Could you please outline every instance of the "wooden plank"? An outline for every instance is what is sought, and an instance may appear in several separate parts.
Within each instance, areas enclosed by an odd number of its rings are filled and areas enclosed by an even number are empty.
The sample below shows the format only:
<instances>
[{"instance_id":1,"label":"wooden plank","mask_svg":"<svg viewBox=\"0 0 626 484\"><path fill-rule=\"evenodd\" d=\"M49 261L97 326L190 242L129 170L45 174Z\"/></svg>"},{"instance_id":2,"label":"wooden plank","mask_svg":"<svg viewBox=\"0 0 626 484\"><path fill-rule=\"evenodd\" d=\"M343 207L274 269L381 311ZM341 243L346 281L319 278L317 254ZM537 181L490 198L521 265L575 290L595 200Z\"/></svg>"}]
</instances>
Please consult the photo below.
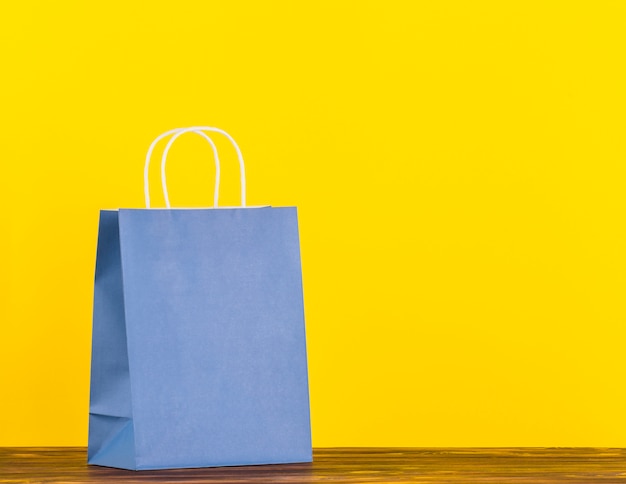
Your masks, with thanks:
<instances>
[{"instance_id":1,"label":"wooden plank","mask_svg":"<svg viewBox=\"0 0 626 484\"><path fill-rule=\"evenodd\" d=\"M425 483L505 483L509 482L542 484L551 483L626 483L626 449L574 448L446 448L434 449L412 448L341 448L315 449L313 464L298 464L148 471L136 472L86 465L86 448L49 447L45 448L7 448L0 448L0 483L65 483L69 484L122 482L131 484L148 482L171 483L258 483L262 482L293 483L335 482L340 483L398 483L402 482Z\"/></svg>"}]
</instances>

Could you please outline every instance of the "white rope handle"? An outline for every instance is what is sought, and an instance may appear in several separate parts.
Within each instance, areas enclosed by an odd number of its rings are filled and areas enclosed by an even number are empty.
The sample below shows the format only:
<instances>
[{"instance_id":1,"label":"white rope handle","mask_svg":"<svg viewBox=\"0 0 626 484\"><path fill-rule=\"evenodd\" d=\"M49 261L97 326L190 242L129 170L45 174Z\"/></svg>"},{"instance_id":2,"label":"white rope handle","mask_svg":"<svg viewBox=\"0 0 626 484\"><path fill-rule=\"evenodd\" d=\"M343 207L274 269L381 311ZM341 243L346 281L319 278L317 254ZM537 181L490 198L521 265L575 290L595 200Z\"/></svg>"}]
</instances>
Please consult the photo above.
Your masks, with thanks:
<instances>
[{"instance_id":1,"label":"white rope handle","mask_svg":"<svg viewBox=\"0 0 626 484\"><path fill-rule=\"evenodd\" d=\"M151 144L147 152L144 170L144 191L146 207L150 209L149 175L149 166L154 148L161 139L171 134L179 132L182 128L178 128L166 132L158 136ZM214 198L214 207L217 207L219 196L220 170L220 162L216 146L212 139L202 131L192 131L195 133L205 138L212 148L214 155L216 175L215 175ZM168 150L171 145L171 141L168 145ZM169 200L167 200L168 206L169 209Z\"/></svg>"},{"instance_id":2,"label":"white rope handle","mask_svg":"<svg viewBox=\"0 0 626 484\"><path fill-rule=\"evenodd\" d=\"M225 135L233 145L237 153L240 167L241 195L241 206L245 208L246 204L245 168L242 155L238 145L232 137L227 133L219 128L202 126L195 127L182 128L171 137L163 152L161 163L161 178L164 197L167 209L170 207L169 197L166 182L166 175L165 166L166 168L167 155L171 146L178 137L187 132L194 132L199 133L205 131L216 132Z\"/></svg>"},{"instance_id":3,"label":"white rope handle","mask_svg":"<svg viewBox=\"0 0 626 484\"><path fill-rule=\"evenodd\" d=\"M206 131L218 133L224 135L231 143L236 151L239 163L240 169L241 199L241 206L246 208L246 191L245 168L242 154L238 145L232 137L226 132L218 128L206 126L195 126L186 128L177 128L166 132L158 136L151 144L146 157L146 164L144 170L144 185L146 201L146 207L150 209L150 203L148 183L148 168L154 147L159 140L166 136L173 135L164 150L161 161L161 177L164 196L166 207L170 209L170 205L166 182L166 172L165 170L167 158L167 154L174 141L181 135L188 132L200 133ZM216 177L216 186L220 178ZM216 200L215 205L218 205Z\"/></svg>"}]
</instances>

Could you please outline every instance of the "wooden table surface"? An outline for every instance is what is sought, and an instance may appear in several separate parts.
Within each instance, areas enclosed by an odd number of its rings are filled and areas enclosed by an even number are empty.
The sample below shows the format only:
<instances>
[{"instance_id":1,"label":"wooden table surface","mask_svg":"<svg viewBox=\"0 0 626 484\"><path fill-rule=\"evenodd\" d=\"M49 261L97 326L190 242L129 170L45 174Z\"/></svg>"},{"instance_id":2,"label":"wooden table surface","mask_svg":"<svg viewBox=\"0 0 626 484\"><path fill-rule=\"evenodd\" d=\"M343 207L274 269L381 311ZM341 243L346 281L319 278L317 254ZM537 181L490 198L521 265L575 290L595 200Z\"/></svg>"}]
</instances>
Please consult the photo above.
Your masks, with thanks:
<instances>
[{"instance_id":1,"label":"wooden table surface","mask_svg":"<svg viewBox=\"0 0 626 484\"><path fill-rule=\"evenodd\" d=\"M593 483L626 483L626 449L586 448L330 448L315 449L313 464L299 464L147 471L136 472L86 465L86 448L66 447L6 447L0 449L0 483L98 483L113 482L136 483L154 482L165 483L314 483L318 482L361 483L381 482L392 483L408 482L415 483Z\"/></svg>"}]
</instances>

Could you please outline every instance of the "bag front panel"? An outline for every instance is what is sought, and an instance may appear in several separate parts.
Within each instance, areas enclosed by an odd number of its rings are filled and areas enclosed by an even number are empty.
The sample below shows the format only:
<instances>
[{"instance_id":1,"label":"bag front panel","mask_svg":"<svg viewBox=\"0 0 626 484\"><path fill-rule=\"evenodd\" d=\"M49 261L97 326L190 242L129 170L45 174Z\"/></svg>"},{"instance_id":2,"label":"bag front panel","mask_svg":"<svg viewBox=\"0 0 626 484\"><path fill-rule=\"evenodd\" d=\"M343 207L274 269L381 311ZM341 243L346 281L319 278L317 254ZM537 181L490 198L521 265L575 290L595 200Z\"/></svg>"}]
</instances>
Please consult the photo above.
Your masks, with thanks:
<instances>
[{"instance_id":1,"label":"bag front panel","mask_svg":"<svg viewBox=\"0 0 626 484\"><path fill-rule=\"evenodd\" d=\"M204 210L120 210L120 235L138 468L186 467L311 461L311 447L308 386L300 256L296 208L263 208Z\"/></svg>"}]
</instances>

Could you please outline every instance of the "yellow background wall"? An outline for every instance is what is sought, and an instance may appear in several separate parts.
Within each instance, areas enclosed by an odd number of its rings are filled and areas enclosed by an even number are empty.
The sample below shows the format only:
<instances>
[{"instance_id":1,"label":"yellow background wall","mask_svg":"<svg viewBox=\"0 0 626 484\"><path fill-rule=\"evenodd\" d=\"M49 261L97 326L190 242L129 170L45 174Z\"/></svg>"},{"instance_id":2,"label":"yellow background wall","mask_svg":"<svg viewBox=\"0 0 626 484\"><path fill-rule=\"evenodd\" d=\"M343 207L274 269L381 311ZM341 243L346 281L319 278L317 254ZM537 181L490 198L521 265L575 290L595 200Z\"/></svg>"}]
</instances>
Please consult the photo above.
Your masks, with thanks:
<instances>
[{"instance_id":1,"label":"yellow background wall","mask_svg":"<svg viewBox=\"0 0 626 484\"><path fill-rule=\"evenodd\" d=\"M206 123L226 129L239 141L248 166L249 204L297 205L300 212L314 446L626 446L626 320L626 98L626 3L619 1L340 1L290 2L284 1L96 2L11 2L0 15L2 216L0 245L0 445L86 445L92 292L98 209L143 206L142 167L146 148L155 135L174 127ZM171 197L178 206L203 206L212 200L212 171L208 147L190 135L173 148L169 172ZM224 147L225 205L238 202L236 160ZM155 200L162 202L154 169Z\"/></svg>"}]
</instances>

